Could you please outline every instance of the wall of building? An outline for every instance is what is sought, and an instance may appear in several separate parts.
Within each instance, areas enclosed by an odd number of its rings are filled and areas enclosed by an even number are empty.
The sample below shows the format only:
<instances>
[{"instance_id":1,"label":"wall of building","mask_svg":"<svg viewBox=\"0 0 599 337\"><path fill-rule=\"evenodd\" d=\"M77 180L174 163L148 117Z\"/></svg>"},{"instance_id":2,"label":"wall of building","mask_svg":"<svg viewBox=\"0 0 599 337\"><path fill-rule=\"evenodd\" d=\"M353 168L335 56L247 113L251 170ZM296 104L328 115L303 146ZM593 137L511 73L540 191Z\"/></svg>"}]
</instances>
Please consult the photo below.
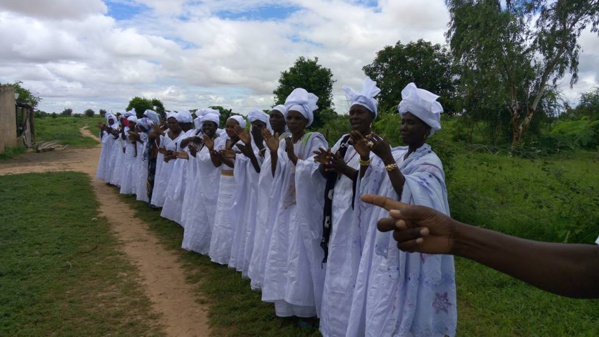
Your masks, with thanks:
<instances>
[{"instance_id":1,"label":"wall of building","mask_svg":"<svg viewBox=\"0 0 599 337\"><path fill-rule=\"evenodd\" d=\"M15 102L15 96L14 98L15 91L13 86L0 86L0 153L4 152L5 148L10 147L17 147L16 117Z\"/></svg>"}]
</instances>

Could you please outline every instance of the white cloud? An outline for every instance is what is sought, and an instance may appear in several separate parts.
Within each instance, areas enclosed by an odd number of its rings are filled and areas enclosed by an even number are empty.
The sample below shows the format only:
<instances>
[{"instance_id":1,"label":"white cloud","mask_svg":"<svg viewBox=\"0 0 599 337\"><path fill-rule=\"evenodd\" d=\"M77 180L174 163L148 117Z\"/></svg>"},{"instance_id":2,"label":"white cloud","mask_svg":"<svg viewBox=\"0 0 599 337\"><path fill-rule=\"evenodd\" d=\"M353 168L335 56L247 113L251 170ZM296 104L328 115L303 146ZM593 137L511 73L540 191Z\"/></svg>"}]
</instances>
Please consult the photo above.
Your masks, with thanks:
<instances>
[{"instance_id":1,"label":"white cloud","mask_svg":"<svg viewBox=\"0 0 599 337\"><path fill-rule=\"evenodd\" d=\"M80 112L88 108L114 110L123 109L134 95L162 99L167 109L175 110L220 105L242 112L254 107L267 108L273 104L273 93L282 70L287 70L299 56L318 57L320 64L331 69L336 81L333 93L338 112L345 112L347 105L341 87L346 84L359 89L364 76L361 68L373 60L377 51L398 41L406 43L420 39L443 44L449 16L443 0L417 1L382 0L374 7L364 5L364 1L320 0L231 0L227 1L213 0L194 1L178 0L112 0L120 6L134 6L129 14L114 17L106 4L100 0L67 1L0 0L0 76L0 82L24 81L23 85L44 97L40 109L61 112L66 106ZM576 99L581 90L589 90L598 83L599 48L596 35L584 33L579 40L584 50L580 59L580 80L573 90L566 89L565 96ZM254 13L277 5L279 15L259 20ZM226 17L215 15L226 12Z\"/></svg>"}]
</instances>

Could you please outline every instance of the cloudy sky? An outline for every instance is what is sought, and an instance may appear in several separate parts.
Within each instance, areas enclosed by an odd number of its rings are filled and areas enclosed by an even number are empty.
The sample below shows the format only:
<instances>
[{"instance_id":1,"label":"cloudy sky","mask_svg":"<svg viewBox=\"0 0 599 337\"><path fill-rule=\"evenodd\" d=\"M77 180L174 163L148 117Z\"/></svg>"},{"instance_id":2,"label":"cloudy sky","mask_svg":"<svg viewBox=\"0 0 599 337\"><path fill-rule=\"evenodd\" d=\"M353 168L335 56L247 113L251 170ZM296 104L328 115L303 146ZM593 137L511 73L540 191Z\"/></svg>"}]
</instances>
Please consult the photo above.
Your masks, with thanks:
<instances>
[{"instance_id":1,"label":"cloudy sky","mask_svg":"<svg viewBox=\"0 0 599 337\"><path fill-rule=\"evenodd\" d=\"M71 107L77 114L88 108L118 111L124 109L132 97L159 98L168 110L191 109L220 105L244 114L252 108L267 108L273 105L273 91L277 86L280 72L288 69L299 56L318 57L320 64L331 69L335 79L334 100L337 112L346 112L347 106L341 88L345 83L359 90L364 75L361 67L372 62L377 51L398 41L406 43L420 39L444 45L449 14L442 0L161 0L0 0L0 84L23 80L23 86L44 98L38 108L48 112L58 112ZM564 96L574 102L580 94L599 85L599 38L586 31L579 41L584 50L580 57L579 80L573 89L569 89L569 77L563 79Z\"/></svg>"}]
</instances>

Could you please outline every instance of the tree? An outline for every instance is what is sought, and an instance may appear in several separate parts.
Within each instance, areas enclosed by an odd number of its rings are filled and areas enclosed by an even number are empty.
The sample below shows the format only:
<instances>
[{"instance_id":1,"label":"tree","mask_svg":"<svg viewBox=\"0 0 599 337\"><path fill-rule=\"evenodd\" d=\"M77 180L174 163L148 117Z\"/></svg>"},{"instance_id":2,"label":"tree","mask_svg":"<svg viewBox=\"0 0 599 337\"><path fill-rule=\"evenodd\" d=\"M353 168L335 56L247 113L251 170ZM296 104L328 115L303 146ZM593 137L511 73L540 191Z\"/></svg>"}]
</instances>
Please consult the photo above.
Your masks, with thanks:
<instances>
[{"instance_id":1,"label":"tree","mask_svg":"<svg viewBox=\"0 0 599 337\"><path fill-rule=\"evenodd\" d=\"M99 115L102 117L106 117L105 116L107 112L105 109L100 109L99 111Z\"/></svg>"},{"instance_id":2,"label":"tree","mask_svg":"<svg viewBox=\"0 0 599 337\"><path fill-rule=\"evenodd\" d=\"M15 91L18 95L16 102L20 104L25 104L30 105L34 109L42 100L42 98L34 94L29 90L25 88L20 84L24 83L22 81L18 81L11 84L6 84L14 87Z\"/></svg>"},{"instance_id":3,"label":"tree","mask_svg":"<svg viewBox=\"0 0 599 337\"><path fill-rule=\"evenodd\" d=\"M94 117L94 115L95 113L93 109L88 109L86 110L85 110L84 114L86 115L84 116L90 117Z\"/></svg>"},{"instance_id":4,"label":"tree","mask_svg":"<svg viewBox=\"0 0 599 337\"><path fill-rule=\"evenodd\" d=\"M61 112L61 116L68 116L68 117L72 116L72 114L73 110L70 108L66 108Z\"/></svg>"},{"instance_id":5,"label":"tree","mask_svg":"<svg viewBox=\"0 0 599 337\"><path fill-rule=\"evenodd\" d=\"M454 102L455 98L456 72L453 67L451 55L446 48L442 47L438 44L434 45L421 39L416 42L411 42L405 45L399 41L393 46L385 46L382 50L378 51L372 63L363 67L364 73L376 82L381 91L377 97L379 104L379 112L394 112L401 99L401 91L408 83L413 82L419 87L430 91L440 96L439 100L443 106L446 112L455 112Z\"/></svg>"},{"instance_id":6,"label":"tree","mask_svg":"<svg viewBox=\"0 0 599 337\"><path fill-rule=\"evenodd\" d=\"M163 105L161 101L155 98L149 99L135 96L137 97L132 98L129 103L126 109L128 111L134 109L138 118L142 118L145 110L150 109L155 111L163 115L164 113L164 109Z\"/></svg>"},{"instance_id":7,"label":"tree","mask_svg":"<svg viewBox=\"0 0 599 337\"><path fill-rule=\"evenodd\" d=\"M581 94L579 103L575 109L572 109L571 113L575 116L579 118L583 116L588 116L589 119L594 120L599 120L599 87L595 87L592 91Z\"/></svg>"},{"instance_id":8,"label":"tree","mask_svg":"<svg viewBox=\"0 0 599 337\"><path fill-rule=\"evenodd\" d=\"M559 0L555 1L543 0L447 0L451 18L449 30L446 35L449 40L454 59L462 65L460 90L466 101L481 102L487 108L500 107L509 113L512 136L512 148L519 145L542 101L554 97L556 84L567 72L572 73L571 86L577 81L578 61L580 49L577 40L581 33L587 26L591 26L591 31L596 32L599 21L599 0ZM474 105L466 106L466 113L471 113Z\"/></svg>"},{"instance_id":9,"label":"tree","mask_svg":"<svg viewBox=\"0 0 599 337\"><path fill-rule=\"evenodd\" d=\"M318 96L318 109L315 113L313 127L317 128L323 125L320 114L318 112L327 109L331 109L333 105L332 100L332 90L334 81L332 73L329 69L319 65L317 56L314 60L307 59L302 56L297 59L295 63L289 70L282 72L279 81L279 86L273 92L276 104L284 104L287 97L295 88L303 88L312 93Z\"/></svg>"}]
</instances>

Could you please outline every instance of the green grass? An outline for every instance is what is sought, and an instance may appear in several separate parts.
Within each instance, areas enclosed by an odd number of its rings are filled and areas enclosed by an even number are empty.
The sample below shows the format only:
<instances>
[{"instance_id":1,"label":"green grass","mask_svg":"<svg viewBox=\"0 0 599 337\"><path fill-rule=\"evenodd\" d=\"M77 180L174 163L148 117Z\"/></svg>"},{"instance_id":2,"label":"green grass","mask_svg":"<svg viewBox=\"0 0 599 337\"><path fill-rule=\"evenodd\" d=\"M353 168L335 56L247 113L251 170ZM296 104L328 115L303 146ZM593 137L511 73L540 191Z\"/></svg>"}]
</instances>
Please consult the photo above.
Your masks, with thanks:
<instances>
[{"instance_id":1,"label":"green grass","mask_svg":"<svg viewBox=\"0 0 599 337\"><path fill-rule=\"evenodd\" d=\"M70 117L59 116L55 118L50 117L38 118L35 121L35 137L36 142L49 141L57 141L61 144L76 147L88 148L97 146L99 143L91 138L82 136L79 130L81 127L88 126L91 133L97 136L99 134L99 130L97 126L98 122L104 122L104 118L100 117L95 117L91 118L86 116Z\"/></svg>"},{"instance_id":2,"label":"green grass","mask_svg":"<svg viewBox=\"0 0 599 337\"><path fill-rule=\"evenodd\" d=\"M566 157L558 156L532 160L485 153L464 152L451 158L451 170L448 185L452 215L462 221L510 234L536 240L582 243L593 243L599 232L599 156L597 152L577 152Z\"/></svg>"},{"instance_id":3,"label":"green grass","mask_svg":"<svg viewBox=\"0 0 599 337\"><path fill-rule=\"evenodd\" d=\"M124 201L129 203L136 211L136 216L149 224L150 228L159 238L164 245L178 255L186 271L187 281L195 285L196 299L200 302L210 304L209 318L212 334L216 336L321 336L316 328L298 328L296 319L288 318L284 319L276 317L273 304L261 302L260 293L251 290L249 280L241 278L241 274L224 266L212 263L208 257L182 250L181 245L183 234L181 226L169 220L160 217L160 212L149 208L145 203L138 202L132 197L120 196Z\"/></svg>"},{"instance_id":4,"label":"green grass","mask_svg":"<svg viewBox=\"0 0 599 337\"><path fill-rule=\"evenodd\" d=\"M150 309L149 299L144 296L135 269L118 249L120 243L111 235L109 225L105 218L98 217L98 203L95 199L89 177L82 173L66 173L9 175L0 177L0 290L0 336L163 336L160 328L156 323L157 317Z\"/></svg>"},{"instance_id":5,"label":"green grass","mask_svg":"<svg viewBox=\"0 0 599 337\"><path fill-rule=\"evenodd\" d=\"M5 148L3 152L1 153L0 154L0 161L10 159L15 157L26 152L27 148L23 146L19 146L15 147L11 147Z\"/></svg>"}]
</instances>

